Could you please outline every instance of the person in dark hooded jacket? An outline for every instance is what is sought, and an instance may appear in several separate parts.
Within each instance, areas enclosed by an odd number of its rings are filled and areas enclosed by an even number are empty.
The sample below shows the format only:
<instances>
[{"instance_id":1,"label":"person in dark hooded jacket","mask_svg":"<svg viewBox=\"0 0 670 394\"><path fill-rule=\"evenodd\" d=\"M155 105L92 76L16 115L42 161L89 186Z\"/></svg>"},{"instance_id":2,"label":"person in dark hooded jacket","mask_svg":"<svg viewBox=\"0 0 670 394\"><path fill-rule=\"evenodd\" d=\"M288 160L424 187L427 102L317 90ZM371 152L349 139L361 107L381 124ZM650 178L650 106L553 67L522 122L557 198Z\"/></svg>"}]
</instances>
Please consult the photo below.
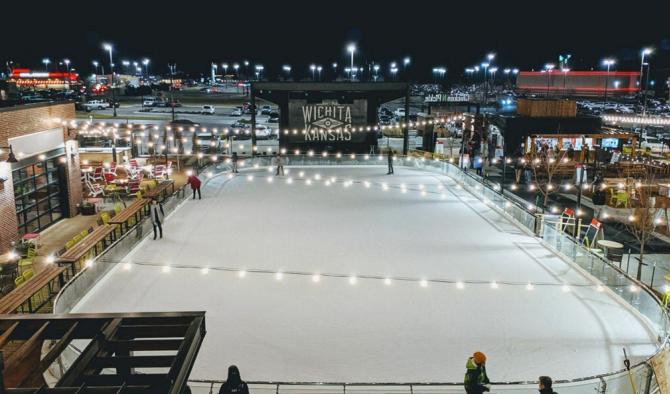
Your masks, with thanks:
<instances>
[{"instance_id":1,"label":"person in dark hooded jacket","mask_svg":"<svg viewBox=\"0 0 670 394\"><path fill-rule=\"evenodd\" d=\"M489 379L486 373L485 363L486 361L486 356L481 352L475 352L472 357L470 357L466 363L466 372L464 380L464 386L467 394L481 394L490 391L489 384Z\"/></svg>"},{"instance_id":2,"label":"person in dark hooded jacket","mask_svg":"<svg viewBox=\"0 0 670 394\"><path fill-rule=\"evenodd\" d=\"M218 394L249 394L248 386L241 378L239 370L237 366L231 365L228 370L228 376L226 381L221 387Z\"/></svg>"},{"instance_id":3,"label":"person in dark hooded jacket","mask_svg":"<svg viewBox=\"0 0 670 394\"><path fill-rule=\"evenodd\" d=\"M539 385L538 389L541 394L558 394L552 390L552 381L551 377L547 376L540 376L539 379Z\"/></svg>"}]
</instances>

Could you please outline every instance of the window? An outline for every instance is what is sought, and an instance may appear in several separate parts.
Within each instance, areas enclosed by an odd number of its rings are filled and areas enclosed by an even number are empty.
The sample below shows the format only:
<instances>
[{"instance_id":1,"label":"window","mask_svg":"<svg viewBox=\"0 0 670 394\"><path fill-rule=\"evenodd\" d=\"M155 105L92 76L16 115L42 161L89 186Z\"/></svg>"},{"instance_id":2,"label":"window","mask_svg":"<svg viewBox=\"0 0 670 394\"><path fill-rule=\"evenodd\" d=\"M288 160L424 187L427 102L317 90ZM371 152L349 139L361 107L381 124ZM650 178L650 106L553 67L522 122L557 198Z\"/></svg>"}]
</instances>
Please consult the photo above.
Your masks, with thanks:
<instances>
[{"instance_id":1,"label":"window","mask_svg":"<svg viewBox=\"0 0 670 394\"><path fill-rule=\"evenodd\" d=\"M38 160L26 165L13 169L12 173L19 234L38 232L64 217L63 212L66 206L66 198L67 189L64 177L58 163L59 157L51 157L44 160Z\"/></svg>"}]
</instances>

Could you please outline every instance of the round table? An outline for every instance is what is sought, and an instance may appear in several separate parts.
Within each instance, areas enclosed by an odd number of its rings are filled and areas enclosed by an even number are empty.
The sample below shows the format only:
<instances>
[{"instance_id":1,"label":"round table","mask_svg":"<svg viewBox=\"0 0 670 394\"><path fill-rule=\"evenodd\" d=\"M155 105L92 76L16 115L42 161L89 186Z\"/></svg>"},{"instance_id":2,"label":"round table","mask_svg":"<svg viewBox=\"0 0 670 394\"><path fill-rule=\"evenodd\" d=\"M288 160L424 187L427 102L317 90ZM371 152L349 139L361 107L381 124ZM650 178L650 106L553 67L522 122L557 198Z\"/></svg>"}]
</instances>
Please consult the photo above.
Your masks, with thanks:
<instances>
[{"instance_id":1,"label":"round table","mask_svg":"<svg viewBox=\"0 0 670 394\"><path fill-rule=\"evenodd\" d=\"M624 245L618 242L609 240L598 240L596 245L609 249L623 249Z\"/></svg>"}]
</instances>

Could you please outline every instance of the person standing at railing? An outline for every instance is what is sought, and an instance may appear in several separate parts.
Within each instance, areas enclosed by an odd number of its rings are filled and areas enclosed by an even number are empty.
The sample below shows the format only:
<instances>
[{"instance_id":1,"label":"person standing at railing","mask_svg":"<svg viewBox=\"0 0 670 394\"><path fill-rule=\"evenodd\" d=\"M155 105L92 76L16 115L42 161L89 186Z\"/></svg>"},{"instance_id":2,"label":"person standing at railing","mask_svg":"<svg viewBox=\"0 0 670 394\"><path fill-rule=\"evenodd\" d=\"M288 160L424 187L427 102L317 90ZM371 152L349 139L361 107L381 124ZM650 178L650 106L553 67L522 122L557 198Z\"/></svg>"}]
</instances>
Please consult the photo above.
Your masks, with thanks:
<instances>
[{"instance_id":1,"label":"person standing at railing","mask_svg":"<svg viewBox=\"0 0 670 394\"><path fill-rule=\"evenodd\" d=\"M552 381L551 377L547 376L540 376L539 379L539 392L542 394L558 394L553 391L552 386Z\"/></svg>"},{"instance_id":2,"label":"person standing at railing","mask_svg":"<svg viewBox=\"0 0 670 394\"><path fill-rule=\"evenodd\" d=\"M231 365L228 370L228 376L226 381L221 387L218 394L249 394L248 385L241 378L239 370L237 366Z\"/></svg>"},{"instance_id":3,"label":"person standing at railing","mask_svg":"<svg viewBox=\"0 0 670 394\"><path fill-rule=\"evenodd\" d=\"M387 175L389 175L394 174L393 161L393 150L389 148L387 152L388 166L388 170Z\"/></svg>"},{"instance_id":4,"label":"person standing at railing","mask_svg":"<svg viewBox=\"0 0 670 394\"><path fill-rule=\"evenodd\" d=\"M153 197L150 204L150 216L153 227L154 240L158 239L157 238L157 229L161 239L163 238L162 229L162 223L164 220L164 213L163 206Z\"/></svg>"},{"instance_id":5,"label":"person standing at railing","mask_svg":"<svg viewBox=\"0 0 670 394\"><path fill-rule=\"evenodd\" d=\"M472 357L470 357L466 363L466 372L464 380L464 386L467 394L481 394L490 391L489 379L486 373L485 362L486 364L486 356L481 352L475 352Z\"/></svg>"},{"instance_id":6,"label":"person standing at railing","mask_svg":"<svg viewBox=\"0 0 670 394\"><path fill-rule=\"evenodd\" d=\"M199 201L201 198L201 193L200 189L201 185L201 182L198 177L194 175L190 170L186 173L188 174L187 183L188 185L189 183L193 192L193 199L195 199L196 195L196 190L197 192Z\"/></svg>"}]
</instances>

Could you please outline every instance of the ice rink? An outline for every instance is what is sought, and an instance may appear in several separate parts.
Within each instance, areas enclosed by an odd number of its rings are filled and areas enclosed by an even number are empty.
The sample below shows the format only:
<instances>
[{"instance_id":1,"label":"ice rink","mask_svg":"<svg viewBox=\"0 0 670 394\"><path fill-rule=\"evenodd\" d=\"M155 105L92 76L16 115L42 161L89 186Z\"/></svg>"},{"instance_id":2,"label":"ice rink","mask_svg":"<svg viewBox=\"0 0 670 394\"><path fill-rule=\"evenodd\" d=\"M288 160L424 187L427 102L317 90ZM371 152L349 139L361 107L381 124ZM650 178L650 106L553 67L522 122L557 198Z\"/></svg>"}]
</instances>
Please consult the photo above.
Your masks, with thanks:
<instances>
[{"instance_id":1,"label":"ice rink","mask_svg":"<svg viewBox=\"0 0 670 394\"><path fill-rule=\"evenodd\" d=\"M285 177L274 177L262 169L247 171L232 179L219 175L204 187L202 201L188 201L165 220L163 240L146 239L125 259L133 264L116 266L78 305L75 312L100 312L206 310L207 335L190 378L197 379L225 379L228 364L237 364L246 380L361 382L457 382L463 379L466 359L476 350L488 354L487 371L492 381L533 380L545 373L558 380L589 376L622 369L622 346L635 361L655 352L655 335L641 317L623 305L610 291L599 292L589 277L559 258L538 242L444 176L398 167L394 176L386 176L386 167L293 167Z\"/></svg>"}]
</instances>

